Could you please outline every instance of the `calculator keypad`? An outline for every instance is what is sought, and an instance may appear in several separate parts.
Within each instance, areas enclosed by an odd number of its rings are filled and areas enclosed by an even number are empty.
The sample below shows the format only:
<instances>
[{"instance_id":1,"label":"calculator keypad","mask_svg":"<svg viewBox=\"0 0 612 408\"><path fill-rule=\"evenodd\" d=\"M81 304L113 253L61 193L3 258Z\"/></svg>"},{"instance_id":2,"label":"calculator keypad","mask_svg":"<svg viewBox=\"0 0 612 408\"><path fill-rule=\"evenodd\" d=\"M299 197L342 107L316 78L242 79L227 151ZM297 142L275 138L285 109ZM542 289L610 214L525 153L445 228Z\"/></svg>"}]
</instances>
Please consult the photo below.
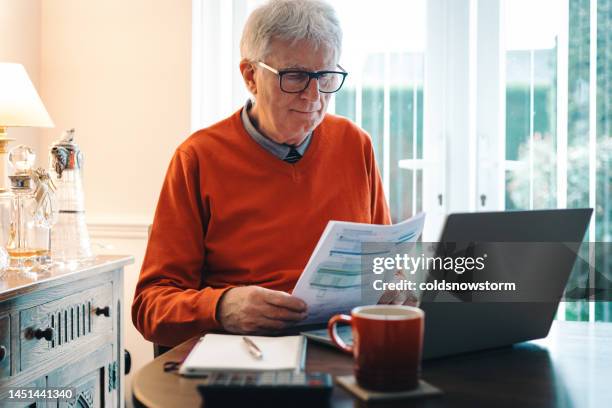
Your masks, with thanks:
<instances>
[{"instance_id":1,"label":"calculator keypad","mask_svg":"<svg viewBox=\"0 0 612 408\"><path fill-rule=\"evenodd\" d=\"M232 373L222 372L212 373L207 385L220 386L288 386L292 385L294 386L307 385L311 386L324 385L317 375L309 375L303 372L283 371L272 371L268 372L242 372Z\"/></svg>"}]
</instances>

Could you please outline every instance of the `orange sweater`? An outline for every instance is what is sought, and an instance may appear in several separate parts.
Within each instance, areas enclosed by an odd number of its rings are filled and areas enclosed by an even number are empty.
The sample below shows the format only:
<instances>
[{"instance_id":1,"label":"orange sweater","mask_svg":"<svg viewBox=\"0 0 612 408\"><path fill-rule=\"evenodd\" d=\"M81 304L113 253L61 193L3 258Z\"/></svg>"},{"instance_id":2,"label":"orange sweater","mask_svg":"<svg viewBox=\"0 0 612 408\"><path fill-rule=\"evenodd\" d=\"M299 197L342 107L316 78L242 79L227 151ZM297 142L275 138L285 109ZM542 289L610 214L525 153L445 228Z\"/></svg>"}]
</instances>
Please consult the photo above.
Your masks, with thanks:
<instances>
[{"instance_id":1,"label":"orange sweater","mask_svg":"<svg viewBox=\"0 0 612 408\"><path fill-rule=\"evenodd\" d=\"M202 332L222 328L216 318L216 308L221 295L231 287L250 284L291 292L328 221L339 220L381 224L391 223L369 136L348 120L328 114L314 132L311 144L302 159L294 165L284 162L265 150L246 133L238 111L227 119L195 133L179 146L170 164L161 192L132 308L134 326L149 340L164 345L175 345Z\"/></svg>"}]
</instances>

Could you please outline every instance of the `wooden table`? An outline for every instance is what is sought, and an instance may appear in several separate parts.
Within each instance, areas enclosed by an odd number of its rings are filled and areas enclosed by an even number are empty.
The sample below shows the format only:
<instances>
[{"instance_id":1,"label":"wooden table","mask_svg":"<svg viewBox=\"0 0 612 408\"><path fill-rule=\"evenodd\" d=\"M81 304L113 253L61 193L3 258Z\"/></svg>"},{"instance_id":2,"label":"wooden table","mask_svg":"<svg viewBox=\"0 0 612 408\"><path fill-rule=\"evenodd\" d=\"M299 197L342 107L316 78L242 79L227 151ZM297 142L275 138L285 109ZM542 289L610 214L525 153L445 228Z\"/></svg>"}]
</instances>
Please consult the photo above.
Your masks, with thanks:
<instances>
[{"instance_id":1,"label":"wooden table","mask_svg":"<svg viewBox=\"0 0 612 408\"><path fill-rule=\"evenodd\" d=\"M555 322L548 337L541 340L523 343L510 347L423 362L423 379L443 390L445 395L425 399L404 401L376 406L461 407L608 407L612 406L612 323ZM163 363L167 361L182 361L197 339L191 339L151 362L136 373L132 383L135 402L150 407L200 406L201 400L196 387L202 380L182 378L177 373L163 373ZM310 342L308 346L307 370L328 372L334 375L345 375L352 373L352 358L332 348ZM336 385L331 402L332 407L366 406Z\"/></svg>"}]
</instances>

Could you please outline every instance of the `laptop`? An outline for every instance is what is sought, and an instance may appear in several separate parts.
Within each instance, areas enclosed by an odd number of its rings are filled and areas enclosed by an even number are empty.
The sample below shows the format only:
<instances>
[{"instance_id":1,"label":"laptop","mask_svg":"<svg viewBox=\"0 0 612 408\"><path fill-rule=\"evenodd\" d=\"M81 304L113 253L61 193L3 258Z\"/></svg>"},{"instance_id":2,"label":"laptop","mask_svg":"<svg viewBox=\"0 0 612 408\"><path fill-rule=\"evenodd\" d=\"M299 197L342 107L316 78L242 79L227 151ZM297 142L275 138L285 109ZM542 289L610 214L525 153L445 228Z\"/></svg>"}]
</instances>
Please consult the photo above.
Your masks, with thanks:
<instances>
[{"instance_id":1,"label":"laptop","mask_svg":"<svg viewBox=\"0 0 612 408\"><path fill-rule=\"evenodd\" d=\"M516 343L546 337L549 331L560 300L575 262L577 253L590 221L592 209L559 209L549 210L468 213L452 214L448 216L436 252L439 257L445 254L447 243L496 243L488 247L496 252L497 259L507 259L508 262L494 264L486 268L487 278L494 282L512 276L517 288L513 293L502 296L502 302L490 295L485 299L454 292L424 291L419 307L425 311L425 326L423 358L429 359L507 346ZM325 327L301 332L310 339L327 344L332 344ZM454 271L430 273L428 281L447 278L453 280ZM352 342L350 326L339 326L338 333L347 342Z\"/></svg>"}]
</instances>

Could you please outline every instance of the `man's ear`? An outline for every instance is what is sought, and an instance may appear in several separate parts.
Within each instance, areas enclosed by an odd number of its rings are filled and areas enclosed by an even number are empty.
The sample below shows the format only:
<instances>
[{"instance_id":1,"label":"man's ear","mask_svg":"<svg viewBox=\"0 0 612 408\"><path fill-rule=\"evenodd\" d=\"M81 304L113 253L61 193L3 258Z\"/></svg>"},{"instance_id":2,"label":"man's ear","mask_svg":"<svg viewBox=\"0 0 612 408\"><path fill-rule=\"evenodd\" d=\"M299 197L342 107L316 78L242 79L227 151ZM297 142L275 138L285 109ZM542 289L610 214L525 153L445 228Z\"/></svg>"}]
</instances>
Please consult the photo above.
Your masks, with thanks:
<instances>
[{"instance_id":1,"label":"man's ear","mask_svg":"<svg viewBox=\"0 0 612 408\"><path fill-rule=\"evenodd\" d=\"M248 59L243 59L240 63L239 67L247 88L248 90L253 96L257 96L257 86L255 78L255 69L252 63Z\"/></svg>"}]
</instances>

